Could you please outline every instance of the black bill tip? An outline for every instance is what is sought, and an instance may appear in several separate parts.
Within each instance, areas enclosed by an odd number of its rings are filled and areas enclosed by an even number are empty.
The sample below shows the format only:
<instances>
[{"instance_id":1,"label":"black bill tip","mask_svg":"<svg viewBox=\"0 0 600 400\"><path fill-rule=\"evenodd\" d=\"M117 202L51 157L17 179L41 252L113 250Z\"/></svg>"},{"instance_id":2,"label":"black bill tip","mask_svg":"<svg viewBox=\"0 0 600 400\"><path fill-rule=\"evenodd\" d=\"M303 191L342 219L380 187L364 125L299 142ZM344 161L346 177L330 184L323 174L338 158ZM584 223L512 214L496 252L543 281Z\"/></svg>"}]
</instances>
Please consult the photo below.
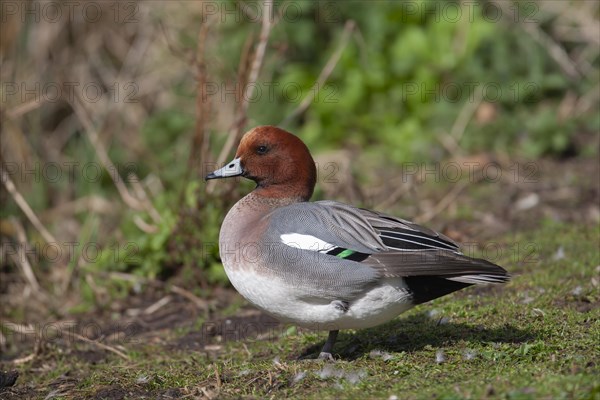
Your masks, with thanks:
<instances>
[{"instance_id":1,"label":"black bill tip","mask_svg":"<svg viewBox=\"0 0 600 400\"><path fill-rule=\"evenodd\" d=\"M210 173L204 177L204 181L207 181L213 179L217 179L221 177L217 175L213 172L212 172Z\"/></svg>"}]
</instances>

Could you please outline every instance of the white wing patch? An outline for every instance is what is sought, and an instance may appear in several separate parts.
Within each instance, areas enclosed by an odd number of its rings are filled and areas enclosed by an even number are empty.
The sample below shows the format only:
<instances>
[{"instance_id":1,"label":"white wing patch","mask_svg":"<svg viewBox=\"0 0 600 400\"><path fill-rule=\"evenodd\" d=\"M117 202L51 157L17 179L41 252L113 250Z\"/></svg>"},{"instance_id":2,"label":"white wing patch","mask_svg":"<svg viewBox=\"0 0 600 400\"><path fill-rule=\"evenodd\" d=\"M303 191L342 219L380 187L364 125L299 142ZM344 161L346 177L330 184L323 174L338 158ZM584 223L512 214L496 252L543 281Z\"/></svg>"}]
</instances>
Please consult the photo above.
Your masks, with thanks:
<instances>
[{"instance_id":1,"label":"white wing patch","mask_svg":"<svg viewBox=\"0 0 600 400\"><path fill-rule=\"evenodd\" d=\"M283 244L299 249L309 250L319 252L326 252L331 250L335 248L336 246L311 235L300 234L296 233L292 233L288 234L282 234L280 238Z\"/></svg>"}]
</instances>

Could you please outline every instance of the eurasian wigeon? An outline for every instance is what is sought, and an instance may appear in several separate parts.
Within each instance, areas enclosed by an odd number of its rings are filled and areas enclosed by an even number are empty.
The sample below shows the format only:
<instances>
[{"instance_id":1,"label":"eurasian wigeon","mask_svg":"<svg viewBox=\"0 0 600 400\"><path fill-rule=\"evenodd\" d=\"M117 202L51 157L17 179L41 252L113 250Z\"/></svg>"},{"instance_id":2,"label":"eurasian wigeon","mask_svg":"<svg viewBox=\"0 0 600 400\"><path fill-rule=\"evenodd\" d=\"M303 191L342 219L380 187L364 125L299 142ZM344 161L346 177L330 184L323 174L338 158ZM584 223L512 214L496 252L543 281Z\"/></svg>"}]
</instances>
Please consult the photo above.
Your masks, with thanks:
<instances>
[{"instance_id":1,"label":"eurasian wigeon","mask_svg":"<svg viewBox=\"0 0 600 400\"><path fill-rule=\"evenodd\" d=\"M220 254L226 273L234 287L250 302L278 319L304 327L329 331L329 336L318 358L332 359L331 352L340 329L362 329L382 324L414 306L472 285L505 283L510 277L503 268L485 260L467 257L461 253L457 244L446 236L403 219L333 201L309 202L314 190L317 175L315 163L306 145L294 135L274 126L259 126L243 135L234 160L206 176L206 180L240 176L253 180L257 185L255 189L236 203L224 218L219 237Z\"/></svg>"}]
</instances>

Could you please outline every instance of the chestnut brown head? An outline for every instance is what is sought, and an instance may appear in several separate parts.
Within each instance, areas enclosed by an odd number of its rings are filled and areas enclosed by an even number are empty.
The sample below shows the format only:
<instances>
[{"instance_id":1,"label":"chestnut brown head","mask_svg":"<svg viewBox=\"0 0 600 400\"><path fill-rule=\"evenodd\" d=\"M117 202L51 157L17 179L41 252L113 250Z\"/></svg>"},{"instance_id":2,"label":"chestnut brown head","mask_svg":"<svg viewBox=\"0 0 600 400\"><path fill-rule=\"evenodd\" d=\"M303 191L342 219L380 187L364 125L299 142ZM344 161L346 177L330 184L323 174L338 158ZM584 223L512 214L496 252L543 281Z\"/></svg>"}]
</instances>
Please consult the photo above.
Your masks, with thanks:
<instances>
[{"instance_id":1,"label":"chestnut brown head","mask_svg":"<svg viewBox=\"0 0 600 400\"><path fill-rule=\"evenodd\" d=\"M311 197L316 181L316 169L315 164L306 145L295 135L274 126L259 126L246 133L242 138L234 159L222 168L208 175L205 179L216 179L237 176L243 176L256 182L257 186L256 190L259 195L276 198L298 198L305 201Z\"/></svg>"}]
</instances>

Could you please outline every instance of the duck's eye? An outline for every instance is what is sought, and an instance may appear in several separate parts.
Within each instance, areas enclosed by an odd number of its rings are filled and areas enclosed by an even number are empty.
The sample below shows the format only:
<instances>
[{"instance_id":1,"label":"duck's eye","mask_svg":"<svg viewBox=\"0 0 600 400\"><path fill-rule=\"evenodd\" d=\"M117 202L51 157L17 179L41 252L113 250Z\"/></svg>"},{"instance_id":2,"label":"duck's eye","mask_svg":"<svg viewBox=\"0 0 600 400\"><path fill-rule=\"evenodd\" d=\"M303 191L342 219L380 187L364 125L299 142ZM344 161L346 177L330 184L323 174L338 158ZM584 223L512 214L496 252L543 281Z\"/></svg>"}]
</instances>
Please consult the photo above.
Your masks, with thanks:
<instances>
[{"instance_id":1,"label":"duck's eye","mask_svg":"<svg viewBox=\"0 0 600 400\"><path fill-rule=\"evenodd\" d=\"M265 154L269 151L268 150L267 146L263 145L256 147L256 152L261 155L264 154Z\"/></svg>"}]
</instances>

